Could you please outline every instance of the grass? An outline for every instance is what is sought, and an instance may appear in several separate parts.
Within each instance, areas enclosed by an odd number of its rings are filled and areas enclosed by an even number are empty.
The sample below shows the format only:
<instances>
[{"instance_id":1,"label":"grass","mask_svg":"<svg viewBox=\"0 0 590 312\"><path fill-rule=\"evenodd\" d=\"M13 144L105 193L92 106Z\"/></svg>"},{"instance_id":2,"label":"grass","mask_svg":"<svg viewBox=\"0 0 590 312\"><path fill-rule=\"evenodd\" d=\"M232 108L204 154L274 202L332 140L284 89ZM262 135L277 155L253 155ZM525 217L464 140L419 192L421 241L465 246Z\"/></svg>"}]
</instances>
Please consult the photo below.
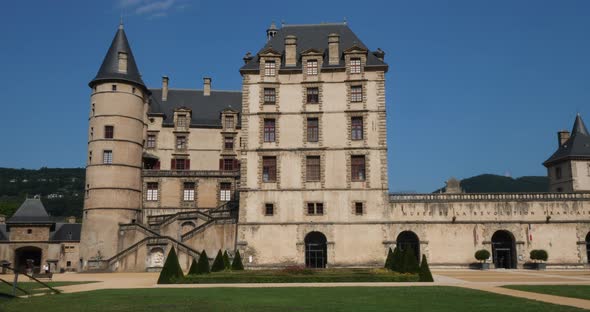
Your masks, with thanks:
<instances>
[{"instance_id":1,"label":"grass","mask_svg":"<svg viewBox=\"0 0 590 312\"><path fill-rule=\"evenodd\" d=\"M325 288L197 288L188 289L178 288L102 290L88 292L43 296L24 299L13 299L0 303L0 311L41 311L45 312L62 311L184 311L315 311L321 310L336 311L429 311L451 312L466 311L491 312L539 312L560 311L565 312L584 311L576 308L554 305L535 301L462 288L448 287L428 286L424 287L347 287Z\"/></svg>"},{"instance_id":2,"label":"grass","mask_svg":"<svg viewBox=\"0 0 590 312\"><path fill-rule=\"evenodd\" d=\"M559 296L575 298L590 300L590 285L509 285L503 287L506 288L524 291L539 293Z\"/></svg>"},{"instance_id":3,"label":"grass","mask_svg":"<svg viewBox=\"0 0 590 312\"><path fill-rule=\"evenodd\" d=\"M402 274L383 269L328 269L316 270L296 268L282 270L256 270L234 271L225 271L199 275L188 275L183 279L176 282L180 284L191 284L238 283L307 283L330 282L418 282L418 274Z\"/></svg>"},{"instance_id":4,"label":"grass","mask_svg":"<svg viewBox=\"0 0 590 312\"><path fill-rule=\"evenodd\" d=\"M43 293L47 292L48 293L53 292L41 284L34 282L18 282L17 286L29 292L29 294ZM94 283L92 282L43 282L52 287L66 286L79 284ZM0 293L4 294L8 294L12 295L12 286L2 283L0 283ZM18 296L25 295L27 294L17 289L15 294ZM11 283L13 281L7 281Z\"/></svg>"}]
</instances>

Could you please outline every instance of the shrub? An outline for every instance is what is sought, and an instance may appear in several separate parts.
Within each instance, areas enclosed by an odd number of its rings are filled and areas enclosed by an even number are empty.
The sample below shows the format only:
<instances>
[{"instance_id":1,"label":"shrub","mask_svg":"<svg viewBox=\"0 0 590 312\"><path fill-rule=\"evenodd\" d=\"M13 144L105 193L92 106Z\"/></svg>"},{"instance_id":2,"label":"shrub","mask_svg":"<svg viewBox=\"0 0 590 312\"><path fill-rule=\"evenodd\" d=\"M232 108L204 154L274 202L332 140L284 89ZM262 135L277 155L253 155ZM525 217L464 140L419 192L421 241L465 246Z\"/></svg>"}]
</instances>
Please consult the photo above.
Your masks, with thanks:
<instances>
[{"instance_id":1,"label":"shrub","mask_svg":"<svg viewBox=\"0 0 590 312\"><path fill-rule=\"evenodd\" d=\"M475 258L479 261L481 261L485 263L488 258L489 260L490 254L490 253L488 250L482 249L475 252Z\"/></svg>"},{"instance_id":2,"label":"shrub","mask_svg":"<svg viewBox=\"0 0 590 312\"><path fill-rule=\"evenodd\" d=\"M196 275L197 274L206 274L210 273L210 270L208 257L205 250L203 250L200 255L197 265Z\"/></svg>"},{"instance_id":3,"label":"shrub","mask_svg":"<svg viewBox=\"0 0 590 312\"><path fill-rule=\"evenodd\" d=\"M229 259L229 256L226 249L223 254L224 269L225 268L227 270L231 269L231 263Z\"/></svg>"},{"instance_id":4,"label":"shrub","mask_svg":"<svg viewBox=\"0 0 590 312\"><path fill-rule=\"evenodd\" d=\"M530 258L533 260L538 261L547 261L548 257L548 255L547 251L541 249L539 250L531 250L530 254Z\"/></svg>"},{"instance_id":5,"label":"shrub","mask_svg":"<svg viewBox=\"0 0 590 312\"><path fill-rule=\"evenodd\" d=\"M392 250L393 249L389 248L387 257L385 262L384 267L386 269L392 270L393 254Z\"/></svg>"},{"instance_id":6,"label":"shrub","mask_svg":"<svg viewBox=\"0 0 590 312\"><path fill-rule=\"evenodd\" d=\"M426 259L425 255L423 255L420 267L419 274L419 281L422 282L434 282L433 277Z\"/></svg>"},{"instance_id":7,"label":"shrub","mask_svg":"<svg viewBox=\"0 0 590 312\"><path fill-rule=\"evenodd\" d=\"M213 264L211 268L211 272L216 272L223 271L225 268L224 264L223 257L221 250L219 250L218 253L215 258Z\"/></svg>"},{"instance_id":8,"label":"shrub","mask_svg":"<svg viewBox=\"0 0 590 312\"><path fill-rule=\"evenodd\" d=\"M281 271L288 274L297 275L310 275L314 273L312 269L306 268L302 266L288 266L281 270Z\"/></svg>"},{"instance_id":9,"label":"shrub","mask_svg":"<svg viewBox=\"0 0 590 312\"><path fill-rule=\"evenodd\" d=\"M194 257L192 260L192 261L189 271L187 275L190 275L197 274L197 262Z\"/></svg>"},{"instance_id":10,"label":"shrub","mask_svg":"<svg viewBox=\"0 0 590 312\"><path fill-rule=\"evenodd\" d=\"M233 270L239 271L240 270L244 270L244 266L243 266L239 250L236 250L236 253L233 260L231 268Z\"/></svg>"},{"instance_id":11,"label":"shrub","mask_svg":"<svg viewBox=\"0 0 590 312\"><path fill-rule=\"evenodd\" d=\"M400 272L403 273L418 273L419 271L419 265L417 261L416 256L413 249L409 247L408 247L402 252L403 254L403 261L402 263Z\"/></svg>"},{"instance_id":12,"label":"shrub","mask_svg":"<svg viewBox=\"0 0 590 312\"><path fill-rule=\"evenodd\" d=\"M398 272L401 272L403 264L403 260L402 253L399 247L395 246L392 257L392 261L391 263L390 270Z\"/></svg>"},{"instance_id":13,"label":"shrub","mask_svg":"<svg viewBox=\"0 0 590 312\"><path fill-rule=\"evenodd\" d=\"M173 283L177 280L182 279L184 276L181 268L179 264L178 259L174 247L172 247L167 257L157 282L159 284L169 284Z\"/></svg>"}]
</instances>

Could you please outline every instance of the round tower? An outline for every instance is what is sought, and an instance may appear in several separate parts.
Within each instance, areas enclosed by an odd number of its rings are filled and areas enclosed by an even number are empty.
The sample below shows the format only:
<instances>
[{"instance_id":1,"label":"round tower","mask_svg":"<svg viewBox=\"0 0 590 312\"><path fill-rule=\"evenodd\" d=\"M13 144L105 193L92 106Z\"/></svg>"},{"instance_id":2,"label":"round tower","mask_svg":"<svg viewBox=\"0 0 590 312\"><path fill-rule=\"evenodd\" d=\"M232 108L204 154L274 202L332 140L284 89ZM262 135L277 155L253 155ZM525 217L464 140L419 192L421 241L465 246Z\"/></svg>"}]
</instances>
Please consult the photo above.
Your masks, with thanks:
<instances>
[{"instance_id":1,"label":"round tower","mask_svg":"<svg viewBox=\"0 0 590 312\"><path fill-rule=\"evenodd\" d=\"M118 243L119 224L132 223L138 220L142 201L142 187L141 178L145 117L149 92L142 80L123 28L121 24L96 76L89 84L92 90L90 105L88 148L86 175L86 186L82 229L80 247L80 254L83 270L107 268L104 261L117 254L119 248Z\"/></svg>"}]
</instances>

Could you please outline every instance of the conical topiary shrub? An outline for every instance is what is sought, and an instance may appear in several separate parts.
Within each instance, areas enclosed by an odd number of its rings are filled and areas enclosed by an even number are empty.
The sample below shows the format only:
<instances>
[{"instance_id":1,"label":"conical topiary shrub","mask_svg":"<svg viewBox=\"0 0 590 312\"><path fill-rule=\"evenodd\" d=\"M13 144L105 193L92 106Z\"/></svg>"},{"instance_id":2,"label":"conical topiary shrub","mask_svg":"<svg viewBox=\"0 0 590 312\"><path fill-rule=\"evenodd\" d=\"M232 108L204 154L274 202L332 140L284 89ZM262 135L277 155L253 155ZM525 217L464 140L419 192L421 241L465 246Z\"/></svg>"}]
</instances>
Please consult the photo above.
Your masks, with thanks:
<instances>
[{"instance_id":1,"label":"conical topiary shrub","mask_svg":"<svg viewBox=\"0 0 590 312\"><path fill-rule=\"evenodd\" d=\"M197 274L206 274L210 273L210 269L208 257L205 250L203 250L200 255L197 265L196 275Z\"/></svg>"},{"instance_id":2,"label":"conical topiary shrub","mask_svg":"<svg viewBox=\"0 0 590 312\"><path fill-rule=\"evenodd\" d=\"M192 260L192 261L188 274L189 275L193 275L197 274L197 262L194 257Z\"/></svg>"},{"instance_id":3,"label":"conical topiary shrub","mask_svg":"<svg viewBox=\"0 0 590 312\"><path fill-rule=\"evenodd\" d=\"M244 266L243 266L239 250L236 250L236 253L233 260L232 264L231 269L236 271L240 270L244 270Z\"/></svg>"},{"instance_id":4,"label":"conical topiary shrub","mask_svg":"<svg viewBox=\"0 0 590 312\"><path fill-rule=\"evenodd\" d=\"M223 254L223 255L224 268L227 270L231 269L231 264L227 250L225 250Z\"/></svg>"},{"instance_id":5,"label":"conical topiary shrub","mask_svg":"<svg viewBox=\"0 0 590 312\"><path fill-rule=\"evenodd\" d=\"M221 250L219 250L217 255L215 259L211 268L211 272L216 272L223 271L225 268L223 260L223 256Z\"/></svg>"},{"instance_id":6,"label":"conical topiary shrub","mask_svg":"<svg viewBox=\"0 0 590 312\"><path fill-rule=\"evenodd\" d=\"M182 270L179 264L178 259L174 247L172 247L167 257L157 282L159 284L170 284L184 278Z\"/></svg>"},{"instance_id":7,"label":"conical topiary shrub","mask_svg":"<svg viewBox=\"0 0 590 312\"><path fill-rule=\"evenodd\" d=\"M398 272L401 272L401 268L403 264L403 261L402 254L399 247L396 246L394 249L390 266L390 270Z\"/></svg>"},{"instance_id":8,"label":"conical topiary shrub","mask_svg":"<svg viewBox=\"0 0 590 312\"><path fill-rule=\"evenodd\" d=\"M385 269L391 270L393 259L393 252L391 248L389 248L388 253L384 266Z\"/></svg>"},{"instance_id":9,"label":"conical topiary shrub","mask_svg":"<svg viewBox=\"0 0 590 312\"><path fill-rule=\"evenodd\" d=\"M434 282L432 274L429 268L429 266L426 258L424 254L422 257L419 273L419 281L422 282Z\"/></svg>"},{"instance_id":10,"label":"conical topiary shrub","mask_svg":"<svg viewBox=\"0 0 590 312\"><path fill-rule=\"evenodd\" d=\"M401 273L418 273L419 271L419 265L416 259L416 257L412 248L408 247L407 246L403 252L403 263L401 266Z\"/></svg>"}]
</instances>

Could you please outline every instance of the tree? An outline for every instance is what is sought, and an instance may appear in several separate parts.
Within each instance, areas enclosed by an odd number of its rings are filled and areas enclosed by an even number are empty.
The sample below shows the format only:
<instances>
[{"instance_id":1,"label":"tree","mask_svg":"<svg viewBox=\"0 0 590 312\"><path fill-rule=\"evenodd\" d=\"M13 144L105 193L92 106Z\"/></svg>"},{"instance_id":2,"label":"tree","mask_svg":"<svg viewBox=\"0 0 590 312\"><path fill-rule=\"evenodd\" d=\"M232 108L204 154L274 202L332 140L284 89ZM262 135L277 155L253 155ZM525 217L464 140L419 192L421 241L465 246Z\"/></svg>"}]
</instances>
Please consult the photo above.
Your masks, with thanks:
<instances>
[{"instance_id":1,"label":"tree","mask_svg":"<svg viewBox=\"0 0 590 312\"><path fill-rule=\"evenodd\" d=\"M197 265L196 275L197 274L206 274L210 273L210 271L209 260L205 250L203 250L200 255Z\"/></svg>"},{"instance_id":2,"label":"tree","mask_svg":"<svg viewBox=\"0 0 590 312\"><path fill-rule=\"evenodd\" d=\"M223 255L224 268L227 270L231 269L231 264L227 250L225 250L223 254Z\"/></svg>"},{"instance_id":3,"label":"tree","mask_svg":"<svg viewBox=\"0 0 590 312\"><path fill-rule=\"evenodd\" d=\"M401 272L402 264L403 266L403 261L402 254L400 248L396 246L394 249L392 257L392 261L391 263L390 270L398 272Z\"/></svg>"},{"instance_id":4,"label":"tree","mask_svg":"<svg viewBox=\"0 0 590 312\"><path fill-rule=\"evenodd\" d=\"M403 263L402 263L400 272L403 273L418 273L419 271L419 265L417 261L416 256L413 249L410 247L406 247L403 251Z\"/></svg>"},{"instance_id":5,"label":"tree","mask_svg":"<svg viewBox=\"0 0 590 312\"><path fill-rule=\"evenodd\" d=\"M218 251L218 252L211 268L211 272L217 272L222 271L225 269L223 257L221 250Z\"/></svg>"},{"instance_id":6,"label":"tree","mask_svg":"<svg viewBox=\"0 0 590 312\"><path fill-rule=\"evenodd\" d=\"M197 262L194 257L192 260L192 262L189 271L187 275L193 275L197 274Z\"/></svg>"},{"instance_id":7,"label":"tree","mask_svg":"<svg viewBox=\"0 0 590 312\"><path fill-rule=\"evenodd\" d=\"M434 280L428 264L425 255L423 255L420 267L419 274L419 281L422 282L434 282Z\"/></svg>"},{"instance_id":8,"label":"tree","mask_svg":"<svg viewBox=\"0 0 590 312\"><path fill-rule=\"evenodd\" d=\"M392 250L393 249L389 248L388 253L384 266L385 269L392 270L393 254Z\"/></svg>"},{"instance_id":9,"label":"tree","mask_svg":"<svg viewBox=\"0 0 590 312\"><path fill-rule=\"evenodd\" d=\"M233 260L232 264L231 269L236 271L243 270L244 270L244 266L243 266L239 250L236 250L236 253Z\"/></svg>"},{"instance_id":10,"label":"tree","mask_svg":"<svg viewBox=\"0 0 590 312\"><path fill-rule=\"evenodd\" d=\"M182 270L179 264L178 259L174 247L172 247L167 257L157 282L159 284L170 284L174 283L179 280L184 278Z\"/></svg>"},{"instance_id":11,"label":"tree","mask_svg":"<svg viewBox=\"0 0 590 312\"><path fill-rule=\"evenodd\" d=\"M491 253L487 250L483 249L476 251L475 256L475 258L483 263L485 263L488 258L489 260L490 254Z\"/></svg>"}]
</instances>

